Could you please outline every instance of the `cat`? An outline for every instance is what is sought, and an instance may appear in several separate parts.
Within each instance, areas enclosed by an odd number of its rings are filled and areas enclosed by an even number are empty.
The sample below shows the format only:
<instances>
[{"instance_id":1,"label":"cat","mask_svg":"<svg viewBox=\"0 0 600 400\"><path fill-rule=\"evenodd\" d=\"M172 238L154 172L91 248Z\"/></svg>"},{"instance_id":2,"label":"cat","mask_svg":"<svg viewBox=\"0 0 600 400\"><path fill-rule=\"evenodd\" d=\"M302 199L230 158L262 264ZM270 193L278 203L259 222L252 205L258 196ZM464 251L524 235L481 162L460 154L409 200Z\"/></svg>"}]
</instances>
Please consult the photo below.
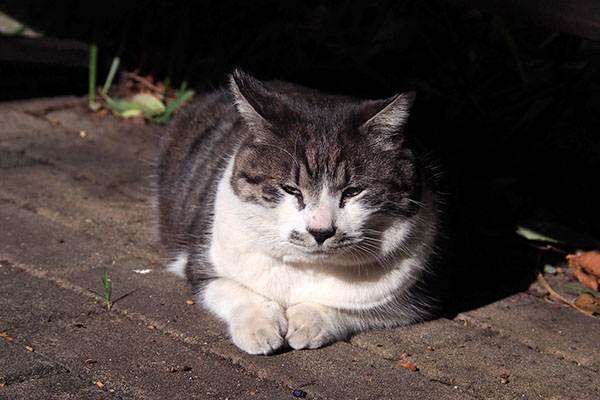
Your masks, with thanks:
<instances>
[{"instance_id":1,"label":"cat","mask_svg":"<svg viewBox=\"0 0 600 400\"><path fill-rule=\"evenodd\" d=\"M290 347L294 349L317 348L370 329L383 329L418 322L430 315L428 304L417 292L431 259L438 231L438 212L433 187L419 156L410 144L404 129L415 93L402 93L386 100L361 100L350 97L325 94L309 88L277 81L263 82L237 69L230 76L230 87L202 95L175 117L160 141L156 176L160 237L170 261L169 270L187 278L196 291L199 302L227 324L234 344L249 354L270 354Z\"/></svg>"}]
</instances>

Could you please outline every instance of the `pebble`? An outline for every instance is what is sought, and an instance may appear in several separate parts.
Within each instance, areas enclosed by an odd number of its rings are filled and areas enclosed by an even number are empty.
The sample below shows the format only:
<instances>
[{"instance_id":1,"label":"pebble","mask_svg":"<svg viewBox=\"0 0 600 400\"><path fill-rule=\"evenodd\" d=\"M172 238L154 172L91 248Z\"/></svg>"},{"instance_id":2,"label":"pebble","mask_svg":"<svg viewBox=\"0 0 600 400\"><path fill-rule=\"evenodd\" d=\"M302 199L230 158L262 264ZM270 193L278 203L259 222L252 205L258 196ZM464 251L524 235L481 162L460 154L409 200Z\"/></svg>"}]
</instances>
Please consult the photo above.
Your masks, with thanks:
<instances>
[{"instance_id":1,"label":"pebble","mask_svg":"<svg viewBox=\"0 0 600 400\"><path fill-rule=\"evenodd\" d=\"M302 398L306 397L307 393L307 392L304 391L299 389L295 389L293 392L293 396L295 397Z\"/></svg>"}]
</instances>

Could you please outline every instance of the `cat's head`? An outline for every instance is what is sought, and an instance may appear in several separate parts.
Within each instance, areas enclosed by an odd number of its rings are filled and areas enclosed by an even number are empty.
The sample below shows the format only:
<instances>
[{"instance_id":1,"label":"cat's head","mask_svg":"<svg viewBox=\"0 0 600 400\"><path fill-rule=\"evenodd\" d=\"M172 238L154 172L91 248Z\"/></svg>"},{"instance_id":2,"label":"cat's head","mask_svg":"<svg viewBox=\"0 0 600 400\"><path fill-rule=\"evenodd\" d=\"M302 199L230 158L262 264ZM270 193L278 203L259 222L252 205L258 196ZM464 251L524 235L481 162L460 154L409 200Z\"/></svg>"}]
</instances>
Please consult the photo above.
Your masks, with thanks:
<instances>
[{"instance_id":1,"label":"cat's head","mask_svg":"<svg viewBox=\"0 0 600 400\"><path fill-rule=\"evenodd\" d=\"M418 210L421 183L414 153L407 145L403 130L414 97L413 93L401 94L386 100L360 100L348 97L328 95L295 86L263 83L237 70L231 77L231 88L238 112L248 133L237 154L230 182L234 192L244 205L243 217L256 245L273 255L291 262L342 261L362 260L382 255L382 231L396 221L409 220Z\"/></svg>"}]
</instances>

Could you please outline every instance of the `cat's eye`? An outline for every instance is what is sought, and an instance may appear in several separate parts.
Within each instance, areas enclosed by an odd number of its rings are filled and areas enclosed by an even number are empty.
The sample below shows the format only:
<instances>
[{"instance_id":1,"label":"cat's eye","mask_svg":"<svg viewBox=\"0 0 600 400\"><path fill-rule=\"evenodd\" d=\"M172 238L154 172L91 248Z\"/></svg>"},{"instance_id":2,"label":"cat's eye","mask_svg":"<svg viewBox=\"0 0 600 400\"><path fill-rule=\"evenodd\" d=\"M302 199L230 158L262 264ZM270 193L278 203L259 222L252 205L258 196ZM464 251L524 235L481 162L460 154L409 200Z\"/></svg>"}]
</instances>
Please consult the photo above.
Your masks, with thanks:
<instances>
[{"instance_id":1,"label":"cat's eye","mask_svg":"<svg viewBox=\"0 0 600 400\"><path fill-rule=\"evenodd\" d=\"M296 196L302 196L302 194L300 190L296 188L291 186L290 186L285 185L281 186L282 190L289 194Z\"/></svg>"},{"instance_id":2,"label":"cat's eye","mask_svg":"<svg viewBox=\"0 0 600 400\"><path fill-rule=\"evenodd\" d=\"M342 198L343 200L352 198L360 194L363 190L362 188L351 187L346 189L345 189L342 194Z\"/></svg>"}]
</instances>

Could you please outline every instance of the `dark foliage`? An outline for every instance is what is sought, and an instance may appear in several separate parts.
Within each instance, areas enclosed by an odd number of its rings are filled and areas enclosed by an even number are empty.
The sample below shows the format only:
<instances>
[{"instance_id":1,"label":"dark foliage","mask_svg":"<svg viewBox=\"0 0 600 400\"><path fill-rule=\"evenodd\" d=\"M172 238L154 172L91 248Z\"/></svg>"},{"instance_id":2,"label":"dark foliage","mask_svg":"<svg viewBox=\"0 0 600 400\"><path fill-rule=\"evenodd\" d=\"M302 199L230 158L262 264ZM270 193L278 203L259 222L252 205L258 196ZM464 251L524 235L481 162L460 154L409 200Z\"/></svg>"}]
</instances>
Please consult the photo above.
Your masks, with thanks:
<instances>
[{"instance_id":1,"label":"dark foliage","mask_svg":"<svg viewBox=\"0 0 600 400\"><path fill-rule=\"evenodd\" d=\"M280 1L272 0L204 2L110 1L95 2L34 0L4 4L0 8L52 36L98 43L103 67L106 71L113 56L121 55L125 69L139 68L158 77L171 76L176 83L185 79L200 90L222 85L227 74L238 66L263 79L290 80L328 91L370 98L384 98L407 88L418 91L409 130L440 159L448 193L448 224L455 227L452 234L459 241L457 260L476 260L482 274L469 268L455 280L469 279L457 286L491 285L495 288L481 301L525 287L530 277L530 259L537 255L520 247L512 235L517 220L533 219L563 224L580 231L600 235L600 216L591 193L600 168L600 49L598 44L514 20L508 20L457 7L438 0L402 1Z\"/></svg>"}]
</instances>

